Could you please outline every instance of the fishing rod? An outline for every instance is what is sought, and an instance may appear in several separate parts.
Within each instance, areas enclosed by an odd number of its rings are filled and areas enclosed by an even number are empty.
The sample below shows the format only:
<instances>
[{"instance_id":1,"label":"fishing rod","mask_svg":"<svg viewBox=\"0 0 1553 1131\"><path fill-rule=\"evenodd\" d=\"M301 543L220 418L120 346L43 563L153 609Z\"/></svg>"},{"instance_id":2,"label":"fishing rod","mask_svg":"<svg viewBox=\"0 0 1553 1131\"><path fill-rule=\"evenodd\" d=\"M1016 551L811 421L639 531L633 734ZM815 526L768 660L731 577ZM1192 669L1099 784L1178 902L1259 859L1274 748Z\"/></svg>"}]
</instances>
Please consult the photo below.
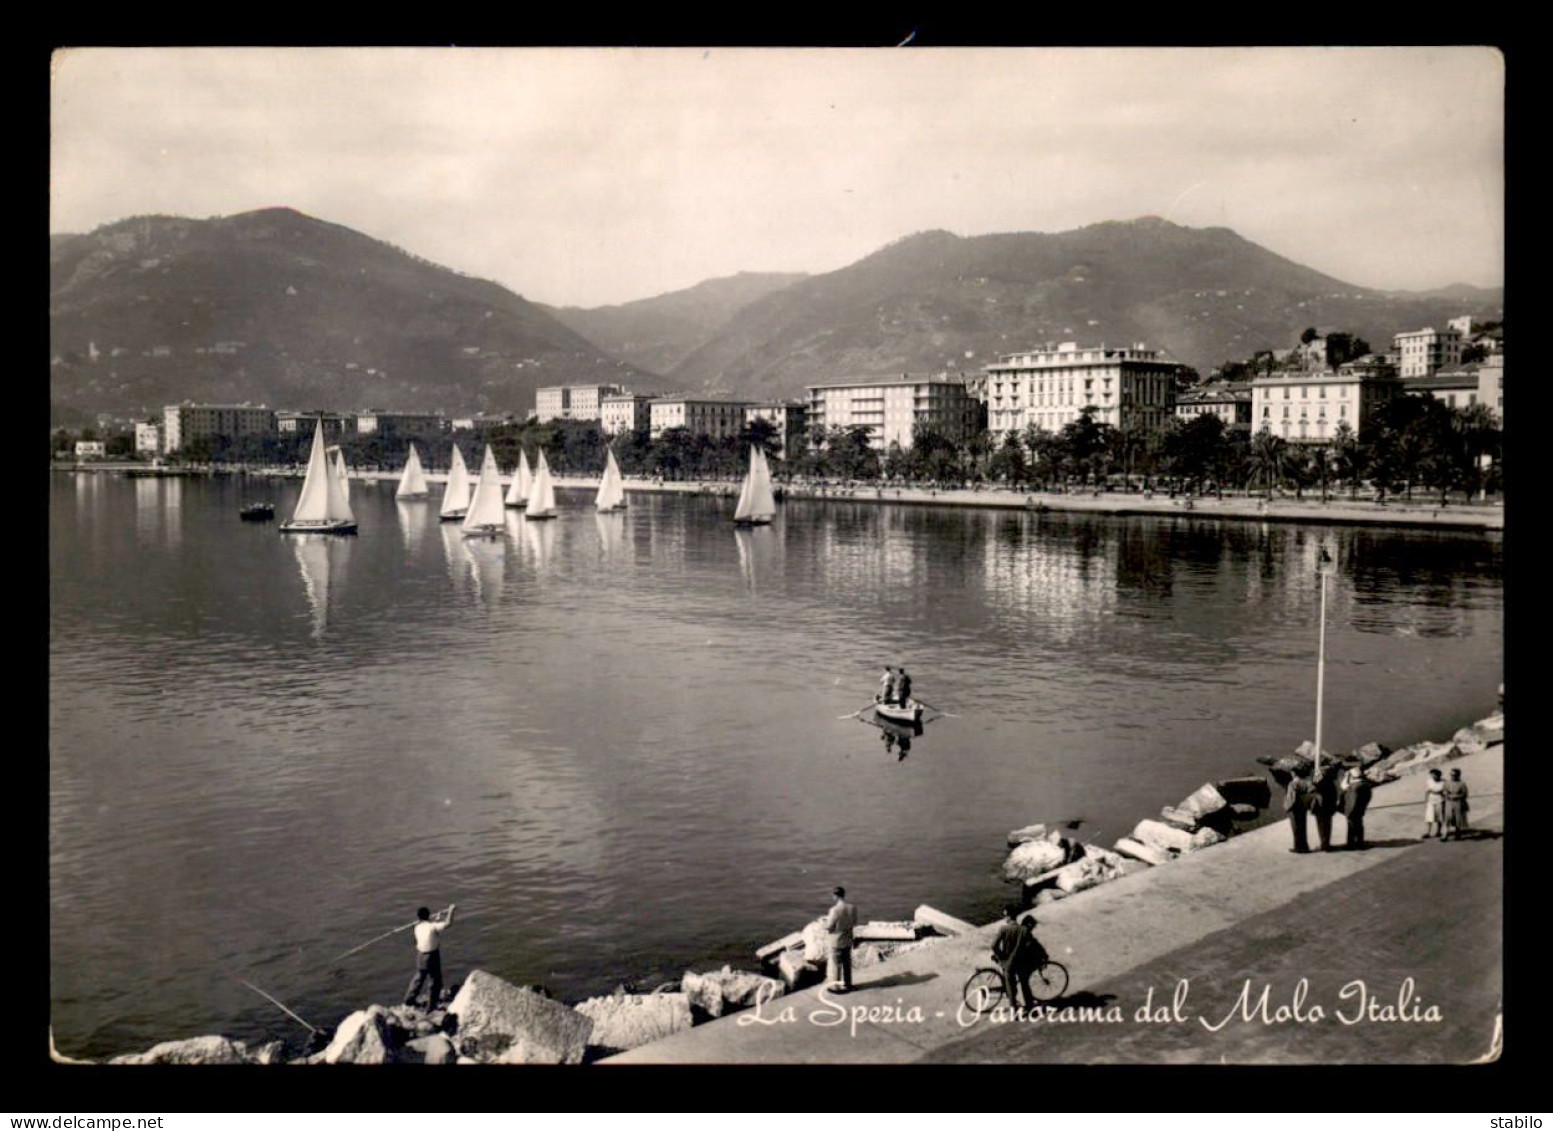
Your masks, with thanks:
<instances>
[{"instance_id":1,"label":"fishing rod","mask_svg":"<svg viewBox=\"0 0 1553 1131\"><path fill-rule=\"evenodd\" d=\"M229 976L276 1006L312 1033L321 1032L318 1028L312 1025L278 999L252 983L228 972Z\"/></svg>"},{"instance_id":2,"label":"fishing rod","mask_svg":"<svg viewBox=\"0 0 1553 1131\"><path fill-rule=\"evenodd\" d=\"M337 963L363 950L377 942L412 928L421 920L417 919L387 931L337 956L333 961ZM446 908L442 909L433 918L449 913L456 904L451 904Z\"/></svg>"}]
</instances>

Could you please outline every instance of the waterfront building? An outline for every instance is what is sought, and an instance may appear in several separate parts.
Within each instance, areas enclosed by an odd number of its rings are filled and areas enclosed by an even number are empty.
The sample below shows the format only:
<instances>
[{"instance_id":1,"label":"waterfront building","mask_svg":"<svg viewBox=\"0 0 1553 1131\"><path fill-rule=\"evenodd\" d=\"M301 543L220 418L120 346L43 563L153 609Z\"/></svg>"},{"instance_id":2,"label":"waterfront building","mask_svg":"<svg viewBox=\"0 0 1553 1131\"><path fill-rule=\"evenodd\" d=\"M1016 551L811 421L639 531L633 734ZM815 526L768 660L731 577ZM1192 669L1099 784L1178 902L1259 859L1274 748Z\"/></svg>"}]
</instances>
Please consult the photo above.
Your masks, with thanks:
<instances>
[{"instance_id":1,"label":"waterfront building","mask_svg":"<svg viewBox=\"0 0 1553 1131\"><path fill-rule=\"evenodd\" d=\"M276 430L283 435L301 434L310 437L321 420L326 442L335 442L355 431L355 418L349 415L318 410L304 412L287 410L274 413Z\"/></svg>"},{"instance_id":2,"label":"waterfront building","mask_svg":"<svg viewBox=\"0 0 1553 1131\"><path fill-rule=\"evenodd\" d=\"M602 396L599 403L601 427L604 433L611 436L623 433L651 429L651 404L654 394L620 392Z\"/></svg>"},{"instance_id":3,"label":"waterfront building","mask_svg":"<svg viewBox=\"0 0 1553 1131\"><path fill-rule=\"evenodd\" d=\"M1460 365L1463 335L1456 329L1436 330L1432 328L1397 334L1392 341L1399 356L1399 374L1404 379L1429 376L1441 369Z\"/></svg>"},{"instance_id":4,"label":"waterfront building","mask_svg":"<svg viewBox=\"0 0 1553 1131\"><path fill-rule=\"evenodd\" d=\"M740 435L745 422L745 412L750 402L688 397L662 397L651 400L649 408L649 425L651 438L658 439L667 428L684 427L693 435L703 435L714 438Z\"/></svg>"},{"instance_id":5,"label":"waterfront building","mask_svg":"<svg viewBox=\"0 0 1553 1131\"><path fill-rule=\"evenodd\" d=\"M1504 353L1498 352L1485 359L1478 368L1479 383L1478 394L1478 402L1488 407L1501 427L1504 423Z\"/></svg>"},{"instance_id":6,"label":"waterfront building","mask_svg":"<svg viewBox=\"0 0 1553 1131\"><path fill-rule=\"evenodd\" d=\"M941 373L934 375L902 374L896 377L874 377L806 387L808 399L806 426L808 430L866 426L871 430L871 447L884 452L894 443L904 450L912 446L915 425L930 426L956 443L965 441L982 426L982 405L971 395L964 375Z\"/></svg>"},{"instance_id":7,"label":"waterfront building","mask_svg":"<svg viewBox=\"0 0 1553 1131\"><path fill-rule=\"evenodd\" d=\"M220 437L234 439L248 435L267 435L276 432L278 414L264 406L197 404L187 403L165 406L163 412L163 439L165 452L174 452L195 441Z\"/></svg>"},{"instance_id":8,"label":"waterfront building","mask_svg":"<svg viewBox=\"0 0 1553 1131\"><path fill-rule=\"evenodd\" d=\"M76 442L74 446L75 458L79 460L88 459L100 459L106 456L106 446L104 441L88 441L82 440Z\"/></svg>"},{"instance_id":9,"label":"waterfront building","mask_svg":"<svg viewBox=\"0 0 1553 1131\"><path fill-rule=\"evenodd\" d=\"M1128 347L1082 346L1070 341L1000 356L986 368L986 378L975 385L987 406L989 428L1000 433L1021 431L1032 423L1053 433L1077 419L1085 406L1095 406L1094 420L1121 429L1160 430L1174 414L1177 380L1187 372L1187 367L1167 359L1141 342Z\"/></svg>"},{"instance_id":10,"label":"waterfront building","mask_svg":"<svg viewBox=\"0 0 1553 1131\"><path fill-rule=\"evenodd\" d=\"M536 416L541 423L554 419L601 420L601 402L606 397L626 392L620 385L591 383L562 386L543 387L536 390Z\"/></svg>"},{"instance_id":11,"label":"waterfront building","mask_svg":"<svg viewBox=\"0 0 1553 1131\"><path fill-rule=\"evenodd\" d=\"M375 434L386 439L404 436L428 436L448 431L448 420L436 414L394 413L365 410L355 416L355 432L360 435Z\"/></svg>"},{"instance_id":12,"label":"waterfront building","mask_svg":"<svg viewBox=\"0 0 1553 1131\"><path fill-rule=\"evenodd\" d=\"M1251 429L1253 392L1249 382L1216 382L1178 395L1174 409L1175 416L1184 423L1202 414L1211 414L1221 418L1228 432L1249 433Z\"/></svg>"},{"instance_id":13,"label":"waterfront building","mask_svg":"<svg viewBox=\"0 0 1553 1131\"><path fill-rule=\"evenodd\" d=\"M1328 443L1345 421L1357 436L1363 436L1376 408L1400 391L1402 384L1382 361L1370 355L1329 371L1278 371L1252 380L1252 429L1259 432L1265 425L1274 435L1291 442Z\"/></svg>"},{"instance_id":14,"label":"waterfront building","mask_svg":"<svg viewBox=\"0 0 1553 1131\"><path fill-rule=\"evenodd\" d=\"M1464 408L1478 403L1480 382L1479 374L1481 363L1467 363L1446 369L1442 369L1429 376L1406 379L1402 383L1403 391L1409 395L1430 397L1443 403L1450 408Z\"/></svg>"},{"instance_id":15,"label":"waterfront building","mask_svg":"<svg viewBox=\"0 0 1553 1131\"><path fill-rule=\"evenodd\" d=\"M797 400L749 405L745 411L745 422L747 426L758 420L765 420L774 425L780 446L781 459L792 460L807 447L807 407L802 401Z\"/></svg>"},{"instance_id":16,"label":"waterfront building","mask_svg":"<svg viewBox=\"0 0 1553 1131\"><path fill-rule=\"evenodd\" d=\"M162 453L162 426L160 422L152 421L137 422L135 426L135 449L137 454L145 454L158 455Z\"/></svg>"},{"instance_id":17,"label":"waterfront building","mask_svg":"<svg viewBox=\"0 0 1553 1131\"><path fill-rule=\"evenodd\" d=\"M472 415L452 418L449 423L452 431L476 431L481 432L513 422L511 415L501 415L477 413Z\"/></svg>"}]
</instances>

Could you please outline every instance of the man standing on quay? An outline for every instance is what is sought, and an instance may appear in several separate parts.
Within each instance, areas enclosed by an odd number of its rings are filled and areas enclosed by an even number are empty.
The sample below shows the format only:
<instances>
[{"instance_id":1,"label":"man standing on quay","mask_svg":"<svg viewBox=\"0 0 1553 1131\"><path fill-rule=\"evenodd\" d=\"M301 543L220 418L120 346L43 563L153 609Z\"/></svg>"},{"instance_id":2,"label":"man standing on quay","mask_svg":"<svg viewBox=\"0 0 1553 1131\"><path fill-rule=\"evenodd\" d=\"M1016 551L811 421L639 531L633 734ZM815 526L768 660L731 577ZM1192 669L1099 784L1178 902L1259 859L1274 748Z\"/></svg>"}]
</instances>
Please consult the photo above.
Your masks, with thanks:
<instances>
[{"instance_id":1,"label":"man standing on quay","mask_svg":"<svg viewBox=\"0 0 1553 1131\"><path fill-rule=\"evenodd\" d=\"M1297 853L1309 852L1307 816L1314 794L1314 788L1309 779L1296 772L1291 775L1282 807L1288 814L1291 827L1293 843L1290 851Z\"/></svg>"},{"instance_id":2,"label":"man standing on quay","mask_svg":"<svg viewBox=\"0 0 1553 1131\"><path fill-rule=\"evenodd\" d=\"M434 918L427 907L418 908L414 932L417 956L417 972L409 984L404 1003L408 1006L414 1006L424 984L430 980L427 1012L438 1009L442 992L443 982L440 958L440 934L452 923L457 903L448 908L445 919Z\"/></svg>"},{"instance_id":3,"label":"man standing on quay","mask_svg":"<svg viewBox=\"0 0 1553 1131\"><path fill-rule=\"evenodd\" d=\"M853 933L857 923L857 912L855 906L845 901L845 889L839 886L833 889L835 901L823 921L828 943L827 988L839 992L849 992L852 988L852 951L854 943Z\"/></svg>"}]
</instances>

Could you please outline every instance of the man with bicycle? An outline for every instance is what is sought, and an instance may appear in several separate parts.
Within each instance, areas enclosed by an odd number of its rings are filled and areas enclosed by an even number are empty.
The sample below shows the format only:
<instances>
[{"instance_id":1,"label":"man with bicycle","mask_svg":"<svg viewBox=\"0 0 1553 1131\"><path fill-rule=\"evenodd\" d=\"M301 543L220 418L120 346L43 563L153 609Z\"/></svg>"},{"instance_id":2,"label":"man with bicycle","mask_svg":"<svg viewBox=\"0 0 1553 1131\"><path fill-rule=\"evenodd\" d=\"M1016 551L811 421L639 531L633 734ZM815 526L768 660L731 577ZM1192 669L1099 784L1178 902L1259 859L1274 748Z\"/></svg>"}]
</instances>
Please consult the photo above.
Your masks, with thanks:
<instances>
[{"instance_id":1,"label":"man with bicycle","mask_svg":"<svg viewBox=\"0 0 1553 1131\"><path fill-rule=\"evenodd\" d=\"M1030 984L1030 975L1047 963L1048 955L1033 933L1036 922L1033 916L1026 916L1022 922L1017 919L1020 908L1017 904L1007 904L1004 909L1005 919L995 939L992 954L1003 973L1006 994L1011 1005L1017 1003L1015 988L1016 981L1022 993L1025 1008L1033 1009L1036 1001Z\"/></svg>"}]
</instances>

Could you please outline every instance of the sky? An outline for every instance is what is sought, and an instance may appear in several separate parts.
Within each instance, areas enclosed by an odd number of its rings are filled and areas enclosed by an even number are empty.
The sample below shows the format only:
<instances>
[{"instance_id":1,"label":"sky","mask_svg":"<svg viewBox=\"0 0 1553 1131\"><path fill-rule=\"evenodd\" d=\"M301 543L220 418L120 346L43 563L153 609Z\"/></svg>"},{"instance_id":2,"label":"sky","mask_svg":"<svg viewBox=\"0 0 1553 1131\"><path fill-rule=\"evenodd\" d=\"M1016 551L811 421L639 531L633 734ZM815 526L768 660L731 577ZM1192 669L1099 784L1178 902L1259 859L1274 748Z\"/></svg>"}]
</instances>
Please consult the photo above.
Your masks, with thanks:
<instances>
[{"instance_id":1,"label":"sky","mask_svg":"<svg viewBox=\"0 0 1553 1131\"><path fill-rule=\"evenodd\" d=\"M911 232L1056 231L1152 214L1192 227L1222 226L1298 262L1359 286L1417 290L1458 282L1497 287L1503 274L1503 60L1488 48L957 49L910 46L899 49L76 49L53 57L50 231L81 232L126 217L151 213L204 217L286 205L554 305L594 306L640 299L740 271L834 271Z\"/></svg>"}]
</instances>

